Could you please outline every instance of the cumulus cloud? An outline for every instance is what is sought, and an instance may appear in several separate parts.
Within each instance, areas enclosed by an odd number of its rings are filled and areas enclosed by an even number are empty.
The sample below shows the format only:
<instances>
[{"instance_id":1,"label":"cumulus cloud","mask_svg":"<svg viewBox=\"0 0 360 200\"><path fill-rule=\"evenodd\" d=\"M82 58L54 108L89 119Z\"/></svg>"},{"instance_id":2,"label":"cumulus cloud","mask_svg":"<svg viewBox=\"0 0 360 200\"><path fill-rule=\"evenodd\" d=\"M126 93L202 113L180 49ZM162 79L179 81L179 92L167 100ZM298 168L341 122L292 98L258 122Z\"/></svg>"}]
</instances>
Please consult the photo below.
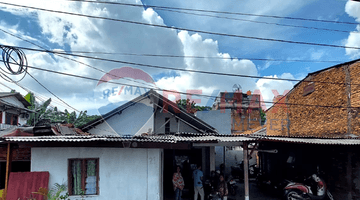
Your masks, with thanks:
<instances>
[{"instance_id":1,"label":"cumulus cloud","mask_svg":"<svg viewBox=\"0 0 360 200\"><path fill-rule=\"evenodd\" d=\"M158 54L211 57L213 58L178 58L135 56L116 54L89 54L99 57L143 64L171 67L176 68L249 75L259 75L256 65L250 60L232 58L229 54L219 50L220 44L215 40L199 34L160 28L93 19L26 9L21 9L10 6L4 6L1 10L30 21L38 26L40 34L31 35L35 33L26 34L24 28L16 26L11 27L17 35L30 38L38 44L47 44L55 49L64 49L72 51L79 51L146 54ZM136 65L131 67L138 68L153 76L164 74L157 80L156 85L161 88L184 92L196 90L200 90L202 94L211 95L217 95L219 91L231 91L234 84L240 84L244 90L254 91L258 88L270 98L271 89L275 88L281 93L292 85L287 82L263 80L226 76L222 76L176 71L167 71ZM154 24L164 24L164 20L151 8L141 8L89 3L58 1L35 1L17 0L15 3L49 9L135 21ZM92 93L94 90L103 91L105 87L97 87L96 82L49 73L30 69L29 72L33 74L38 80L71 105L78 109L89 109L101 106L105 102L96 102ZM28 51L27 55L30 65L72 74L91 77L100 79L103 73L78 63L46 53ZM98 61L84 58L70 57L84 63L108 71L128 65L123 64ZM20 83L41 94L49 94L30 78L28 76ZM7 35L0 34L0 42L13 45L32 46ZM290 1L279 10L299 4L303 5L302 1ZM130 80L118 80L119 83L144 85ZM122 95L109 99L114 102L125 100ZM210 103L209 99L202 98L200 104L204 105ZM4 20L0 18L0 26L9 28ZM259 14L270 13L263 6ZM141 4L139 0L129 0L125 2ZM276 8L279 2L271 5ZM279 77L288 76L286 73ZM4 2L14 2L8 0Z\"/></svg>"},{"instance_id":2,"label":"cumulus cloud","mask_svg":"<svg viewBox=\"0 0 360 200\"><path fill-rule=\"evenodd\" d=\"M194 58L189 57L185 58L186 69L234 74L253 75L258 75L258 74L255 64L249 60L245 60L231 59L229 54L219 52L218 42L210 39L204 39L198 34L194 34L190 35L187 31L181 31L178 35L183 45L185 56L193 56L208 57L204 59ZM254 90L256 86L255 79L237 77L213 75L189 72L180 72L178 76L172 77L163 77L155 83L161 88L165 88L171 90L181 91L192 90L200 90L202 94L211 95L217 95L219 91L232 91L232 86L235 84L240 84L244 90ZM203 105L208 103L209 99L203 98L201 101Z\"/></svg>"},{"instance_id":3,"label":"cumulus cloud","mask_svg":"<svg viewBox=\"0 0 360 200\"><path fill-rule=\"evenodd\" d=\"M358 22L360 22L360 3L358 2L349 0L346 4L345 8L345 12L350 16L354 18ZM351 32L348 37L344 44L347 46L356 47L360 48L360 25L357 25L356 30ZM360 55L360 50L356 49L351 49L347 48L346 50L346 54L352 58L358 58Z\"/></svg>"},{"instance_id":4,"label":"cumulus cloud","mask_svg":"<svg viewBox=\"0 0 360 200\"><path fill-rule=\"evenodd\" d=\"M285 95L294 85L294 83L289 81L265 79L261 79L256 82L257 88L259 88L261 94L264 101L269 102L273 102L274 97L278 95ZM268 76L265 77L275 78L290 79L295 79L293 75L289 73L284 73L279 76L278 75ZM269 108L272 104L267 103L265 108Z\"/></svg>"}]
</instances>

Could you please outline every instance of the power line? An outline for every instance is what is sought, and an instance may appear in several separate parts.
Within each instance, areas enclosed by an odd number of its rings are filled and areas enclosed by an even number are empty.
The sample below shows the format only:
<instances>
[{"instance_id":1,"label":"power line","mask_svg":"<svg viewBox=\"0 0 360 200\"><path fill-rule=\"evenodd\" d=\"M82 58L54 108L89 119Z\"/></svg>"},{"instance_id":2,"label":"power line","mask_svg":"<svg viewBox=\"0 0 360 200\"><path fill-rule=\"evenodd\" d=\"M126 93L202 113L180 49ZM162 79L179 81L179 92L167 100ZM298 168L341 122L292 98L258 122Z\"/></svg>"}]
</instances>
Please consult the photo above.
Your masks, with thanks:
<instances>
[{"instance_id":1,"label":"power line","mask_svg":"<svg viewBox=\"0 0 360 200\"><path fill-rule=\"evenodd\" d=\"M178 71L190 72L206 74L217 75L226 76L237 77L250 78L263 79L267 79L283 81L289 81L296 82L301 81L303 80L295 79L287 79L283 78L267 77L257 76L238 74L225 73L215 72L197 70L185 69L167 67L155 65L151 65L139 63L130 62L117 60L101 58L94 57L75 54L69 54L60 52L56 52L52 51L35 49L23 47L10 46L10 47L17 48L34 51L45 52L57 54L69 55L74 56L80 57L97 60L109 62L119 63L133 65L147 67L161 69L173 70ZM347 84L345 83L335 82L315 81L303 81L306 82L315 82L333 84ZM356 62L360 60L360 59L353 61ZM0 45L1 46L8 46L6 45Z\"/></svg>"},{"instance_id":2,"label":"power line","mask_svg":"<svg viewBox=\"0 0 360 200\"><path fill-rule=\"evenodd\" d=\"M319 30L323 31L336 32L347 33L347 34L351 32L355 33L359 33L357 32L350 31L335 29L321 28L317 27L305 26L295 25L278 23L274 22L268 22L252 20L235 18L231 17L218 16L214 15L200 14L174 10L162 9L157 9L159 10L171 12L186 14L191 15L199 16L204 17L208 17L224 19L239 21L246 22L262 24L272 25L288 27L298 28L314 30Z\"/></svg>"},{"instance_id":3,"label":"power line","mask_svg":"<svg viewBox=\"0 0 360 200\"><path fill-rule=\"evenodd\" d=\"M39 99L40 101L44 102L48 99L50 98L44 95L42 95L39 93L34 92L34 91L27 88L23 86L18 83L17 84L17 85L27 92L29 93L30 92L34 94L35 98ZM52 105L52 103L54 103L60 106L66 107L72 109L72 108L68 106L60 101L59 101L56 99L52 99L50 104L49 106L53 108L56 106Z\"/></svg>"},{"instance_id":4,"label":"power line","mask_svg":"<svg viewBox=\"0 0 360 200\"><path fill-rule=\"evenodd\" d=\"M190 56L180 55L160 54L146 54L128 53L124 53L118 52L120 53L102 52L98 52L78 51L58 51L54 50L54 52L78 53L83 54L94 54L115 55L133 56L150 57L159 57L180 58L185 58L206 59L212 59L229 60L236 59L241 60L243 59L260 61L281 62L300 62L321 63L342 63L347 61L336 61L332 60L328 61L324 60L310 60L290 59L278 59L260 58L240 57L230 57L210 56Z\"/></svg>"},{"instance_id":5,"label":"power line","mask_svg":"<svg viewBox=\"0 0 360 200\"><path fill-rule=\"evenodd\" d=\"M213 32L193 29L176 27L172 26L171 27L164 25L152 24L146 23L127 20L117 19L104 17L94 16L76 13L62 11L58 11L40 8L34 7L15 4L0 2L0 4L9 5L19 7L32 9L44 11L49 12L64 14L77 16L90 18L107 20L120 22L133 24L140 25L149 26L168 29L179 30L183 30L192 32L196 32L205 34L222 36L239 38L257 40L266 41L277 42L294 44L298 44L316 46L320 46L336 48L342 48L355 49L360 50L360 47L347 46L337 45L327 44L308 42L304 42L288 40L277 39L269 38L265 38L250 36L239 35L233 34L229 34L217 32Z\"/></svg>"},{"instance_id":6,"label":"power line","mask_svg":"<svg viewBox=\"0 0 360 200\"><path fill-rule=\"evenodd\" d=\"M62 102L74 110L78 112L81 112L68 104L55 94L48 89L47 87L42 84L33 76L28 72L26 73L30 76L40 85L50 93Z\"/></svg>"},{"instance_id":7,"label":"power line","mask_svg":"<svg viewBox=\"0 0 360 200\"><path fill-rule=\"evenodd\" d=\"M6 57L7 59L5 65L9 65L7 67L9 70L9 74L19 75L21 73L25 72L24 76L19 80L17 81L15 81L10 78L6 75L2 73L2 76L5 76L9 82L11 82L15 84L27 92L31 92L30 90L22 86L17 82L19 82L24 78L27 72L27 63L26 58L24 53L22 51L21 54L22 58L19 60L23 59L26 61L25 63L21 62L19 63L12 57L10 52L8 52ZM16 72L11 69L10 64L11 64L9 61L10 59L14 61L16 64L16 65L20 66ZM30 76L47 90L60 100L63 102L62 100L50 91L33 77L29 74ZM13 48L5 47L5 49L11 49L17 52L19 52L18 48ZM75 109L72 107L64 102L66 106L67 106L72 109ZM0 30L2 31L6 33L8 33L7 32L1 29ZM38 97L40 100L44 101L44 100ZM31 43L33 42L27 41ZM1 48L3 48L2 46ZM18 53L17 55L19 55ZM4 55L4 52L3 53ZM4 59L4 56L3 57Z\"/></svg>"},{"instance_id":8,"label":"power line","mask_svg":"<svg viewBox=\"0 0 360 200\"><path fill-rule=\"evenodd\" d=\"M238 60L244 59L261 61L280 62L300 62L321 63L342 63L347 61L337 61L333 60L328 61L324 60L311 60L289 59L277 59L261 58L239 57L222 57L216 56L218 57L204 56L190 56L180 55L158 54L145 54L129 53L125 53L120 52L118 53L104 52L100 52L78 51L59 51L53 50L53 52L60 53L64 52L68 53L73 52L71 53L92 54L117 55L132 56L153 57L161 57L178 58L182 58L211 59L219 59L223 60L240 59ZM1 31L12 36L31 44L45 50L49 51L51 51L35 43L20 37L14 34L4 30L0 28L0 32ZM57 56L70 60L74 61L97 70L101 70L102 69L95 68L79 61L70 58L57 55ZM100 71L106 73L108 72L102 71ZM115 76L117 75L114 75L110 74L110 75Z\"/></svg>"},{"instance_id":9,"label":"power line","mask_svg":"<svg viewBox=\"0 0 360 200\"><path fill-rule=\"evenodd\" d=\"M167 7L147 6L146 4L146 7L156 8L154 9L159 10L177 13L192 15L204 17L208 17L224 19L239 21L255 23L262 24L272 25L288 27L299 28L317 30L335 32L349 33L353 31L348 31L336 29L321 28L317 27L304 26L296 25L284 24L280 23L268 22L252 20L236 18L230 17L213 15L193 13L191 12L185 12L180 10L185 10L180 8L171 7ZM143 8L143 6L135 4L119 3L119 5L128 6L137 6ZM75 1L85 2L96 3L98 3L94 1L86 1L76 0ZM100 3L113 3L117 4L117 2L99 2ZM199 12L198 10L194 9L191 10ZM189 9L184 9L186 10L188 10ZM69 1L74 1L72 0ZM353 32L356 33L358 32Z\"/></svg>"},{"instance_id":10,"label":"power line","mask_svg":"<svg viewBox=\"0 0 360 200\"><path fill-rule=\"evenodd\" d=\"M141 8L145 7L149 7L155 9L164 9L177 10L192 11L210 13L222 14L233 15L249 16L262 17L270 18L283 19L291 20L310 21L315 22L332 23L341 24L358 25L358 23L352 22L335 21L331 20L323 20L307 18L291 17L287 17L271 15L265 15L246 13L237 12L221 11L214 10L198 9L189 8L171 7L165 6L147 5L143 5L127 3L116 2L102 1L77 0L65 0L68 1L82 2L95 3L104 4L121 5L126 6L141 7Z\"/></svg>"},{"instance_id":11,"label":"power line","mask_svg":"<svg viewBox=\"0 0 360 200\"><path fill-rule=\"evenodd\" d=\"M130 84L126 84L110 81L106 82L108 83L115 84L125 86L123 85L129 86L155 90L159 91L163 91L180 94L197 96L209 98L215 98L219 96L206 95L192 93L182 92L174 92L173 90L169 90L157 88L156 89L143 86L132 85ZM58 74L68 76L85 79L88 80L98 81L98 79L94 78L88 77L72 74L62 72L58 72L53 70L45 69L31 66L27 66L30 68L42 71L44 71ZM276 102L274 103L278 104L283 105L281 104L287 105L302 106L313 107L332 108L358 108L356 107L334 106L318 105L305 104L285 103L280 102ZM258 101L260 103L271 103L273 104L274 102L264 101ZM253 100L246 100L244 101L251 102L257 102ZM360 84L356 84L356 85L360 85Z\"/></svg>"},{"instance_id":12,"label":"power line","mask_svg":"<svg viewBox=\"0 0 360 200\"><path fill-rule=\"evenodd\" d=\"M11 90L13 89L8 86L0 82L0 84L9 89Z\"/></svg>"},{"instance_id":13,"label":"power line","mask_svg":"<svg viewBox=\"0 0 360 200\"><path fill-rule=\"evenodd\" d=\"M23 86L18 83L12 82L14 83L18 86L24 90L29 93L29 92L36 93ZM42 101L45 101L45 99L38 94L33 96L35 96L35 98L37 98ZM13 89L8 86L0 82L0 84L9 89L11 90ZM56 104L60 105L59 103ZM56 103L55 100L54 102ZM48 98L47 96L46 98ZM69 108L71 108L70 106Z\"/></svg>"},{"instance_id":14,"label":"power line","mask_svg":"<svg viewBox=\"0 0 360 200\"><path fill-rule=\"evenodd\" d=\"M104 73L115 77L122 78L135 82L139 83L144 84L144 83L134 80L128 79L125 77L118 77L117 75L111 74L103 70L92 66L85 63L68 57L55 54L56 55L65 59L70 60L83 65L91 68ZM35 43L11 33L0 28L0 32L1 31L14 37L38 47L44 50L49 51L49 50ZM149 85L148 83L147 85Z\"/></svg>"}]
</instances>

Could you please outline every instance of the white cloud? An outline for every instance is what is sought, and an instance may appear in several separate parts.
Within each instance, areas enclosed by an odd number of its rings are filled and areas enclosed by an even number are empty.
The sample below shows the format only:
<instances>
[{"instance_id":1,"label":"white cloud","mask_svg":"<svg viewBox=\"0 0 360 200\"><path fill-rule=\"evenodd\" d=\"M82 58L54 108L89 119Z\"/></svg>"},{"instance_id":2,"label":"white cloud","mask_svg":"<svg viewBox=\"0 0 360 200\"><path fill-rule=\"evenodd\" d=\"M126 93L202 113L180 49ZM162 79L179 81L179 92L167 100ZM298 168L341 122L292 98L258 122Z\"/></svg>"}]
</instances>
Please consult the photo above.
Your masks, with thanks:
<instances>
[{"instance_id":1,"label":"white cloud","mask_svg":"<svg viewBox=\"0 0 360 200\"><path fill-rule=\"evenodd\" d=\"M198 34L191 35L185 31L181 31L178 35L183 44L185 56L193 56L212 57L203 59L195 58L185 58L186 65L186 69L233 74L256 75L258 74L255 64L249 60L228 59L231 55L219 52L218 46L218 42L210 39L204 39ZM255 79L226 76L204 74L188 72L180 72L178 76L174 77L164 77L156 82L157 86L171 90L181 91L192 90L201 90L202 94L211 95L217 90L224 91L232 91L232 87L235 83L241 85L243 89L250 90L254 90L256 86ZM209 100L202 98L202 104L206 104Z\"/></svg>"},{"instance_id":2,"label":"white cloud","mask_svg":"<svg viewBox=\"0 0 360 200\"><path fill-rule=\"evenodd\" d=\"M260 90L263 100L267 102L273 102L275 95L283 95L287 93L287 91L291 90L294 85L294 83L290 81L266 79L261 79L256 82L257 87ZM278 76L277 75L271 76L265 76L267 77L274 78L291 79L295 79L293 75L289 73L283 73L282 75ZM266 106L268 109L272 104L267 103Z\"/></svg>"},{"instance_id":3,"label":"white cloud","mask_svg":"<svg viewBox=\"0 0 360 200\"><path fill-rule=\"evenodd\" d=\"M360 22L360 3L358 2L349 0L346 4L345 9L346 13L350 16L356 19L357 22ZM360 48L360 25L357 25L356 30L350 33L346 41L345 42L345 46L356 47ZM346 51L346 55L350 56L352 58L358 58L360 55L360 50L358 49L353 49L347 48Z\"/></svg>"},{"instance_id":4,"label":"white cloud","mask_svg":"<svg viewBox=\"0 0 360 200\"><path fill-rule=\"evenodd\" d=\"M313 50L315 51L312 51L311 55L311 59L314 60L320 60L325 54L325 52L321 50L316 50L318 51Z\"/></svg>"},{"instance_id":5,"label":"white cloud","mask_svg":"<svg viewBox=\"0 0 360 200\"><path fill-rule=\"evenodd\" d=\"M345 6L345 12L349 14L349 16L353 17L354 18L359 22L360 22L360 7L359 3L355 1L350 0L348 1L347 2Z\"/></svg>"},{"instance_id":6,"label":"white cloud","mask_svg":"<svg viewBox=\"0 0 360 200\"><path fill-rule=\"evenodd\" d=\"M164 25L163 19L151 8L147 8L143 13L142 15L143 17L148 23L153 24Z\"/></svg>"},{"instance_id":7,"label":"white cloud","mask_svg":"<svg viewBox=\"0 0 360 200\"><path fill-rule=\"evenodd\" d=\"M16 9L7 5L3 11L25 18L40 27L41 35L25 35L22 27L12 26L22 37L40 38L36 43L46 43L52 46L67 48L74 51L113 52L121 52L142 54L159 54L214 57L218 59L204 58L176 58L112 55L94 55L100 57L138 63L163 66L184 69L190 69L234 74L259 75L256 65L251 60L227 59L220 59L232 57L227 53L219 51L219 44L216 40L197 34L190 34L185 31L180 31L102 20L24 9ZM156 82L157 86L161 88L185 92L189 90L201 90L203 94L212 95L215 90L232 91L233 84L240 84L244 90L249 90L253 91L258 88L270 98L271 89L276 89L281 93L293 85L286 81L261 80L257 81L255 79L184 72L177 72L177 76L163 77ZM135 21L154 24L164 24L164 20L151 8L146 9L140 8L101 4L59 1L36 1L16 0L17 4L27 5L49 9ZM29 72L33 74L38 80L71 105L78 109L87 109L96 107L103 104L94 101L94 97L89 94L96 88L96 82L49 73L30 69ZM27 52L29 64L38 67L73 74L97 78L101 77L103 73L74 62L45 53L33 52ZM297 9L295 5L300 6L304 5L303 1L289 1L285 3L281 1L266 2L267 6L259 8L254 2L250 1L242 5L252 12L259 14L268 14L281 13L285 15L293 10ZM82 58L72 57L72 58L106 71L125 66L125 64L103 62ZM26 77L21 83L41 94L49 94L30 78ZM143 67L137 65L131 67L140 68L152 76L169 71ZM6 35L5 37L0 37L0 42L16 45L25 43ZM232 31L237 31L240 35L254 25L240 26L233 24ZM207 18L203 21L193 21L192 26L198 24L200 30L211 24L211 20ZM199 2L187 1L189 8L192 4L200 3L204 9L211 9L214 7L206 1ZM230 8L234 3L214 2L220 10ZM264 31L256 29L252 29L253 33L270 35L276 33L272 30ZM228 32L229 25L219 24L218 31ZM138 0L130 0L125 2L141 4ZM201 104L206 104L209 99L202 98ZM135 84L132 82L119 80L118 82ZM291 75L283 74L284 78ZM117 101L124 100L118 97ZM4 24L3 18L0 23ZM13 3L14 1L6 0Z\"/></svg>"}]
</instances>

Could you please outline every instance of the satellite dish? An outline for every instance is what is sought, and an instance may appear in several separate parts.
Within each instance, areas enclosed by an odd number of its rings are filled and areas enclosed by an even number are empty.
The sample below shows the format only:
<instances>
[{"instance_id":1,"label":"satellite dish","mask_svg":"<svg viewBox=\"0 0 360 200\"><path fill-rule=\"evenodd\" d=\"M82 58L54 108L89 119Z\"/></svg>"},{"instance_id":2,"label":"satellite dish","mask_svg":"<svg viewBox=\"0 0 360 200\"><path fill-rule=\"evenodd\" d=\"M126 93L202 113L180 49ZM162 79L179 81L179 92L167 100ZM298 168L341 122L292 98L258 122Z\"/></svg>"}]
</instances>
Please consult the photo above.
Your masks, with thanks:
<instances>
[{"instance_id":1,"label":"satellite dish","mask_svg":"<svg viewBox=\"0 0 360 200\"><path fill-rule=\"evenodd\" d=\"M241 84L234 84L232 90L233 88L233 92L240 92L242 88L240 85Z\"/></svg>"}]
</instances>

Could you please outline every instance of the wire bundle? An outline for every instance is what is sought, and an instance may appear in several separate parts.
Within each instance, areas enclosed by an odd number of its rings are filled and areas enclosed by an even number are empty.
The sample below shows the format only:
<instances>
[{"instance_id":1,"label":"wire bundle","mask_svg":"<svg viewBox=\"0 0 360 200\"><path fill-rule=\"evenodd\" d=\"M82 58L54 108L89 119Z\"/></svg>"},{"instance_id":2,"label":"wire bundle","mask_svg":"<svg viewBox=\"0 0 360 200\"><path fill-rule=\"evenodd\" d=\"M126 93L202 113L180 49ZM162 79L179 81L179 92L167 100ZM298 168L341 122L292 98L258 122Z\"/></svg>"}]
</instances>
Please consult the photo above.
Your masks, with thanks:
<instances>
[{"instance_id":1,"label":"wire bundle","mask_svg":"<svg viewBox=\"0 0 360 200\"><path fill-rule=\"evenodd\" d=\"M2 58L5 68L1 67L0 76L1 77L6 81L16 83L20 81L25 77L27 70L28 62L25 54L21 49L13 47L7 46L0 46L2 50ZM16 80L11 79L8 75L21 75L22 73L23 75L20 79Z\"/></svg>"}]
</instances>

